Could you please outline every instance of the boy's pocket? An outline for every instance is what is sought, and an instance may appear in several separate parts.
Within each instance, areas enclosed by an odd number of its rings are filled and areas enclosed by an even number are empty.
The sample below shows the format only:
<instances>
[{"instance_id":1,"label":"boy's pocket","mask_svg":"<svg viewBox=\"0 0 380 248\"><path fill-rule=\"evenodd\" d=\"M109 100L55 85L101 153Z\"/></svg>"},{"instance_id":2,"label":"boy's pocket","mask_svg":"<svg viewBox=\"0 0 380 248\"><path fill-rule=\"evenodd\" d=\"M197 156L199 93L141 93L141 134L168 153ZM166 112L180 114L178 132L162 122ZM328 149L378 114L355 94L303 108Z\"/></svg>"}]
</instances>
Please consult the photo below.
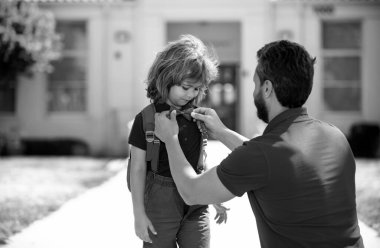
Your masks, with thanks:
<instances>
[{"instance_id":1,"label":"boy's pocket","mask_svg":"<svg viewBox=\"0 0 380 248\"><path fill-rule=\"evenodd\" d=\"M153 184L147 196L146 206L146 211L152 218L162 220L176 220L181 217L181 211L180 213L181 207L177 205L182 205L178 201L175 188L163 186L159 184Z\"/></svg>"}]
</instances>

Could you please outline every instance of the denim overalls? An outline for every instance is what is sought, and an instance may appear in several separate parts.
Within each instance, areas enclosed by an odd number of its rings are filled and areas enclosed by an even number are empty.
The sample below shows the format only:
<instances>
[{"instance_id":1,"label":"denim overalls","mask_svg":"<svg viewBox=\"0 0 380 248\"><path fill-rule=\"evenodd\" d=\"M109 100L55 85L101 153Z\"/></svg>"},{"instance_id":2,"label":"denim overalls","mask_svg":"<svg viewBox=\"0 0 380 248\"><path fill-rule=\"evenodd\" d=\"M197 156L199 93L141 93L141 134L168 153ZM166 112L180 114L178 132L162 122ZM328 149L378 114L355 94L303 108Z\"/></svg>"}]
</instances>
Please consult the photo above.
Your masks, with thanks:
<instances>
[{"instance_id":1,"label":"denim overalls","mask_svg":"<svg viewBox=\"0 0 380 248\"><path fill-rule=\"evenodd\" d=\"M144 242L143 248L176 248L178 242L179 248L208 248L210 241L210 233L208 205L198 205L190 206L186 205L178 192L175 184L172 178L159 175L149 171L146 178L145 197L144 201L146 213L148 217L151 221L158 235L154 235L149 231L150 236L153 243L148 243Z\"/></svg>"}]
</instances>

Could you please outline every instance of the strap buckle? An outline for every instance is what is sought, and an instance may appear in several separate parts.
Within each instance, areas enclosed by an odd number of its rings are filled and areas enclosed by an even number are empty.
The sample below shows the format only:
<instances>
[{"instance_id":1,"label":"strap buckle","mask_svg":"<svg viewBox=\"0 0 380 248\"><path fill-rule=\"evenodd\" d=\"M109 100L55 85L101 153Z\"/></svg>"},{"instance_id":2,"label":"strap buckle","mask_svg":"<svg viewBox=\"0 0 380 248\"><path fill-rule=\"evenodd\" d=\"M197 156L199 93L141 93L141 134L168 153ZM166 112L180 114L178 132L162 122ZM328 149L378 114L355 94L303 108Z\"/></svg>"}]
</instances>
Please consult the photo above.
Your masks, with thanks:
<instances>
[{"instance_id":1,"label":"strap buckle","mask_svg":"<svg viewBox=\"0 0 380 248\"><path fill-rule=\"evenodd\" d=\"M152 142L154 141L154 137L155 137L154 135L154 131L146 131L145 133L145 137L147 142Z\"/></svg>"}]
</instances>

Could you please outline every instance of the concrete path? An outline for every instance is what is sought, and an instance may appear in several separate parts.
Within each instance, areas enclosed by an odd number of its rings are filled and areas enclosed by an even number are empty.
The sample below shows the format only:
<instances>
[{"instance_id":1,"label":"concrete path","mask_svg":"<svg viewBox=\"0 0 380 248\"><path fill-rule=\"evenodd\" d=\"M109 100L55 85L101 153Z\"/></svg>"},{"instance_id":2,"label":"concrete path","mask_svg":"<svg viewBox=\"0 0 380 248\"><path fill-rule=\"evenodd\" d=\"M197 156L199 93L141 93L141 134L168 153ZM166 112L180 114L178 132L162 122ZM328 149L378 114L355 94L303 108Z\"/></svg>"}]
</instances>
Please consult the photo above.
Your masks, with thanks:
<instances>
[{"instance_id":1,"label":"concrete path","mask_svg":"<svg viewBox=\"0 0 380 248\"><path fill-rule=\"evenodd\" d=\"M142 242L134 235L134 228L131 197L125 183L125 170L122 170L119 174L99 187L95 188L72 200L63 205L60 209L42 220L36 222L22 232L10 238L8 245L1 248L100 248L108 247L117 248L127 248L142 247ZM245 195L244 196L230 201L224 204L230 208L227 224L217 225L213 220L211 226L211 247L260 247L254 216ZM215 165L228 154L228 149L217 142L209 142L208 149L208 161L210 165ZM360 222L361 231L363 235L366 248L380 248L380 237L376 236L376 232ZM211 207L211 214L212 220L215 215L215 210ZM116 161L114 166L121 166L120 161Z\"/></svg>"}]
</instances>

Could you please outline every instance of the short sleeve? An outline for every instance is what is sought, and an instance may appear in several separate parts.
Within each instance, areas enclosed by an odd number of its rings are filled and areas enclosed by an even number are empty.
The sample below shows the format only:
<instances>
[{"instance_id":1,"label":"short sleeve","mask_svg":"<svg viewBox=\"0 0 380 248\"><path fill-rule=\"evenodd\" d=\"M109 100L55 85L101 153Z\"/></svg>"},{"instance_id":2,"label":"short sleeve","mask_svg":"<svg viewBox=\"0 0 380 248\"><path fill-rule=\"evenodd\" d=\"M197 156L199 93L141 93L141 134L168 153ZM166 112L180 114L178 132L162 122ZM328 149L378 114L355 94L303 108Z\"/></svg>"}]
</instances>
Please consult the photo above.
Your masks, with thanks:
<instances>
[{"instance_id":1,"label":"short sleeve","mask_svg":"<svg viewBox=\"0 0 380 248\"><path fill-rule=\"evenodd\" d=\"M133 123L129 137L128 143L132 145L141 149L146 150L146 146L145 133L143 129L142 120L142 116L141 111L135 118Z\"/></svg>"},{"instance_id":2,"label":"short sleeve","mask_svg":"<svg viewBox=\"0 0 380 248\"><path fill-rule=\"evenodd\" d=\"M269 168L264 154L255 142L250 141L243 144L243 145L237 148L225 159L221 163L217 168L217 173L219 178L225 187L232 193L237 196L242 196L246 192L259 189L267 185L268 184Z\"/></svg>"}]
</instances>

